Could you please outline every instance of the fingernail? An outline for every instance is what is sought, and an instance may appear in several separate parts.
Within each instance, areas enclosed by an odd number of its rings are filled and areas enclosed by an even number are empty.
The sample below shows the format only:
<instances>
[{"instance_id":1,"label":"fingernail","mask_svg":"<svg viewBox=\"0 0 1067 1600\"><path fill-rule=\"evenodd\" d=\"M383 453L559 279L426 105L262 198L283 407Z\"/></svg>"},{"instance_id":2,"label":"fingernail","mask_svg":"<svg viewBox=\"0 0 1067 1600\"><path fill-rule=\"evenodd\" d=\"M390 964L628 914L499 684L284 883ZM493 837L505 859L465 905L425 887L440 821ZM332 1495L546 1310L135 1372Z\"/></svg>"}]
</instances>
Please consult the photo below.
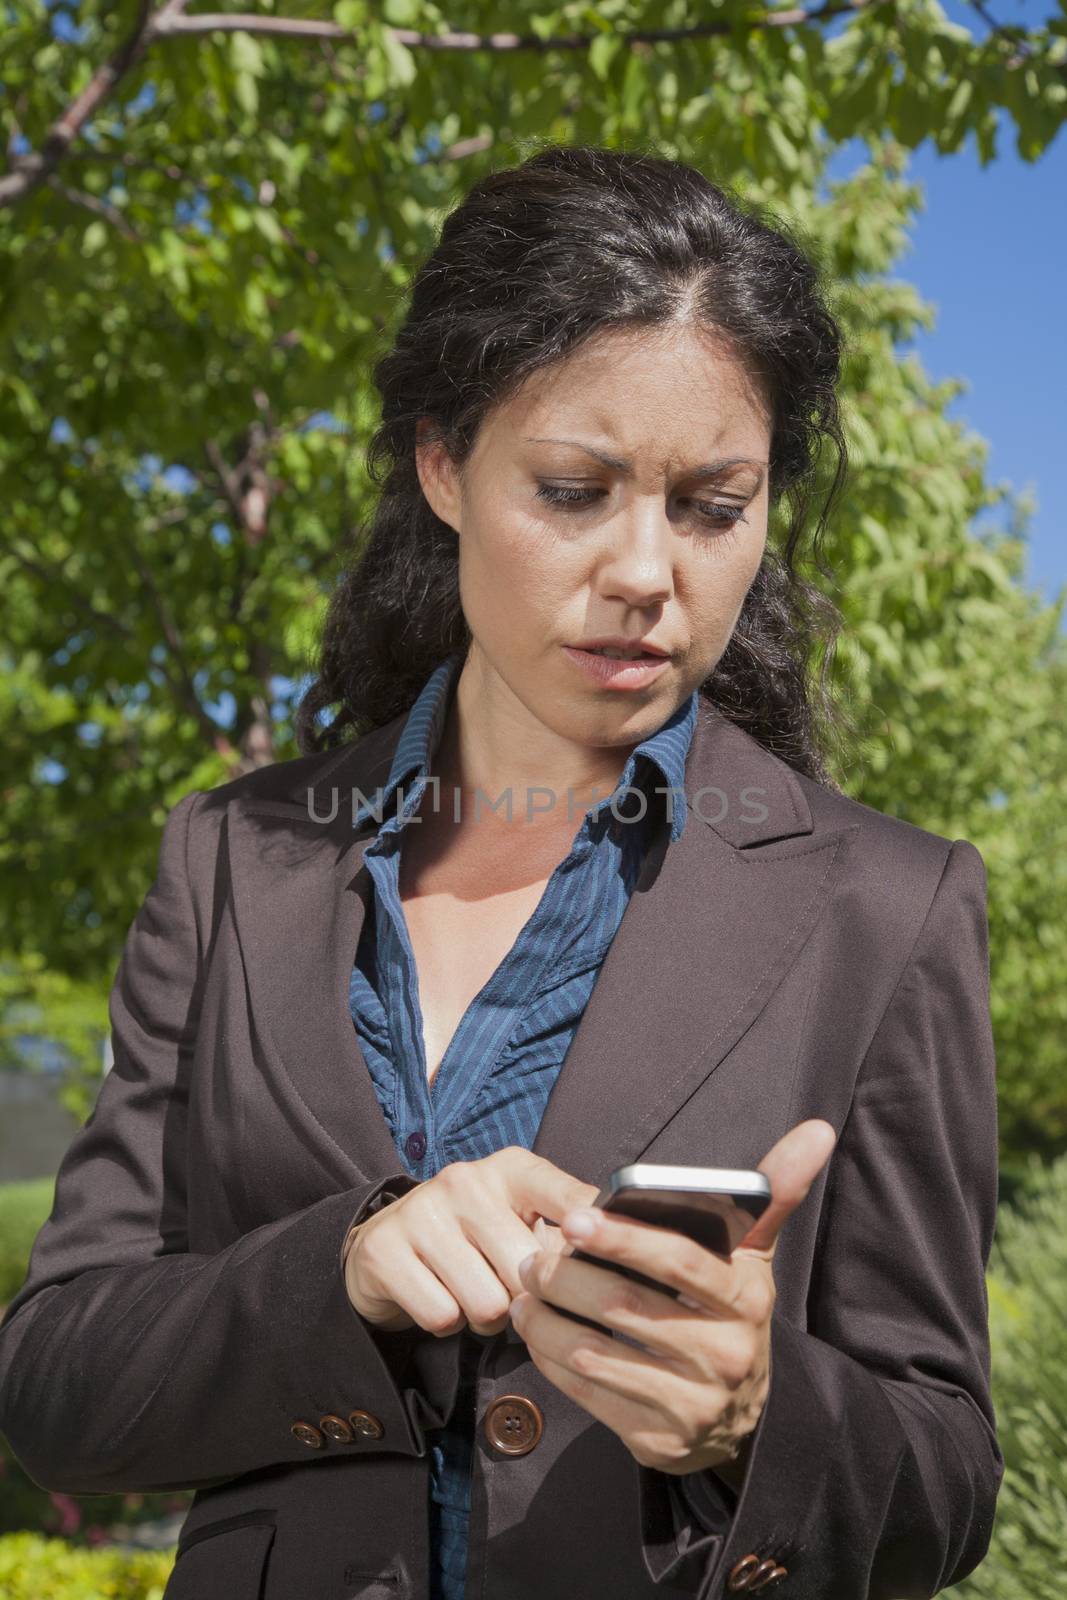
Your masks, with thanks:
<instances>
[{"instance_id":1,"label":"fingernail","mask_svg":"<svg viewBox=\"0 0 1067 1600\"><path fill-rule=\"evenodd\" d=\"M563 1227L569 1235L580 1238L588 1238L593 1234L596 1224L596 1217L591 1211L579 1209L569 1213L563 1218Z\"/></svg>"},{"instance_id":2,"label":"fingernail","mask_svg":"<svg viewBox=\"0 0 1067 1600\"><path fill-rule=\"evenodd\" d=\"M541 1252L533 1252L519 1262L518 1271L520 1278L524 1281L529 1270L532 1264Z\"/></svg>"}]
</instances>

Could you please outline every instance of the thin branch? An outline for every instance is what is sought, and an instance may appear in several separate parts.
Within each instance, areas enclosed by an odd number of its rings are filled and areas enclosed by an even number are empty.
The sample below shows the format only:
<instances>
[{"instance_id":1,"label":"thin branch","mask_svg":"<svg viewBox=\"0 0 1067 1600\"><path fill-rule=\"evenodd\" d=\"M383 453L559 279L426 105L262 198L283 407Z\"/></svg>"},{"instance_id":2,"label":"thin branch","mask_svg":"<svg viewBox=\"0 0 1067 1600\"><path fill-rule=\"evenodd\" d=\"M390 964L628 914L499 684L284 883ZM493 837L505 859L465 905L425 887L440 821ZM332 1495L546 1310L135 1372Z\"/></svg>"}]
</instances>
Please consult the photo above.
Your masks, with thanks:
<instances>
[{"instance_id":1,"label":"thin branch","mask_svg":"<svg viewBox=\"0 0 1067 1600\"><path fill-rule=\"evenodd\" d=\"M353 37L353 31L334 22L292 19L253 14L200 14L192 17L175 16L156 28L157 36L196 35L213 32L245 32L286 37L314 39L343 39Z\"/></svg>"},{"instance_id":2,"label":"thin branch","mask_svg":"<svg viewBox=\"0 0 1067 1600\"><path fill-rule=\"evenodd\" d=\"M165 663L155 662L175 691L179 700L194 717L208 742L214 746L219 729L217 725L208 715L200 701L187 660L185 642L178 624L157 585L153 574L134 537L128 536L124 541L139 576L152 602L165 642L173 657L177 672L176 679Z\"/></svg>"},{"instance_id":3,"label":"thin branch","mask_svg":"<svg viewBox=\"0 0 1067 1600\"><path fill-rule=\"evenodd\" d=\"M469 156L484 152L494 144L494 135L488 134L471 136L443 148L438 152L426 155L417 164L421 166L461 160Z\"/></svg>"},{"instance_id":4,"label":"thin branch","mask_svg":"<svg viewBox=\"0 0 1067 1600\"><path fill-rule=\"evenodd\" d=\"M218 478L223 490L225 498L234 514L239 526L243 528L243 510L241 502L239 476L228 467L220 449L214 440L208 440L204 446L205 453Z\"/></svg>"},{"instance_id":5,"label":"thin branch","mask_svg":"<svg viewBox=\"0 0 1067 1600\"><path fill-rule=\"evenodd\" d=\"M328 40L355 40L357 33L334 22L293 19L252 14L218 13L171 17L154 28L157 37L238 31L270 36ZM411 48L433 51L483 51L498 52L530 50L542 53L555 50L587 50L598 34L590 33L543 37L510 33L479 34L454 31L435 34L395 27L389 30L395 40ZM829 0L816 11L799 7L786 11L770 11L749 19L749 28L794 26L805 22L820 23L867 6L876 0ZM639 29L622 34L624 44L667 42L727 35L735 31L735 22L719 21L678 29Z\"/></svg>"},{"instance_id":6,"label":"thin branch","mask_svg":"<svg viewBox=\"0 0 1067 1600\"><path fill-rule=\"evenodd\" d=\"M1004 33L1004 26L996 21L989 13L982 0L971 0L972 5L982 19L991 30L991 38ZM1032 54L1030 45L1024 41L1017 41L1018 51L1007 64L1008 69L1014 69Z\"/></svg>"},{"instance_id":7,"label":"thin branch","mask_svg":"<svg viewBox=\"0 0 1067 1600\"><path fill-rule=\"evenodd\" d=\"M8 173L0 177L0 206L10 205L41 185L57 167L85 124L131 68L143 55L148 45L151 16L151 0L141 0L137 21L126 39L106 62L96 71L84 89L50 128L39 150L28 152L15 158Z\"/></svg>"},{"instance_id":8,"label":"thin branch","mask_svg":"<svg viewBox=\"0 0 1067 1600\"><path fill-rule=\"evenodd\" d=\"M293 19L253 14L204 14L190 17L183 14L187 0L166 0L154 14L151 9L152 0L141 0L137 21L125 41L93 75L88 84L50 128L39 150L15 156L6 174L0 174L0 208L14 204L43 185L58 166L92 116L154 43L171 37L204 35L215 32L242 32L283 37L359 42L357 33L334 22ZM515 51L587 50L596 34L564 35L543 39L535 35L459 33L426 34L411 29L392 28L392 37L411 48L432 51ZM768 12L751 19L750 28L792 26L804 22L820 23L867 5L872 0L828 0L820 9ZM731 34L735 24L722 21L681 29L639 30L622 36L626 44L679 41Z\"/></svg>"},{"instance_id":9,"label":"thin branch","mask_svg":"<svg viewBox=\"0 0 1067 1600\"><path fill-rule=\"evenodd\" d=\"M47 179L47 185L59 194L71 204L85 209L104 220L130 242L139 243L142 237L118 208L99 197L70 187L64 183L53 173Z\"/></svg>"},{"instance_id":10,"label":"thin branch","mask_svg":"<svg viewBox=\"0 0 1067 1600\"><path fill-rule=\"evenodd\" d=\"M244 13L183 14L187 0L166 0L153 15L150 0L142 0L137 22L126 40L92 77L88 85L49 130L40 149L14 157L7 174L0 174L0 208L15 203L44 183L59 164L92 115L154 43L173 37L241 32L281 38L359 42L359 33L335 22ZM445 32L436 35L397 27L388 29L393 39L414 50L437 52L586 51L599 34L587 33L540 37L534 34ZM817 9L801 6L751 15L745 22L747 32L829 22L838 16L862 9L878 0L827 0ZM627 48L735 35L737 19L711 21L683 28L640 29L618 35ZM1028 60L1029 46L1024 46L1005 65L1012 70Z\"/></svg>"},{"instance_id":11,"label":"thin branch","mask_svg":"<svg viewBox=\"0 0 1067 1600\"><path fill-rule=\"evenodd\" d=\"M104 165L121 166L134 171L154 172L175 182L184 180L190 175L175 163L158 161L136 155L119 147L91 144L83 148L70 150L66 160L76 162L86 162Z\"/></svg>"}]
</instances>

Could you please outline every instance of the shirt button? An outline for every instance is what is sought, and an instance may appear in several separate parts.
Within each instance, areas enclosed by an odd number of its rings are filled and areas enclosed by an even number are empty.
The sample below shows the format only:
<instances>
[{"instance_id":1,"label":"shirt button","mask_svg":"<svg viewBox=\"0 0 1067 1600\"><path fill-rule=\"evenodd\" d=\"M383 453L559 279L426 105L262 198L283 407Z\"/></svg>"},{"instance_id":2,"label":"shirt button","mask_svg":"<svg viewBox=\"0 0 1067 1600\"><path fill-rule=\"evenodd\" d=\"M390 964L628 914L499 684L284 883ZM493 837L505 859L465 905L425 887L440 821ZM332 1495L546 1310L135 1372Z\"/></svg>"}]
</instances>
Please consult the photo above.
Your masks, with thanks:
<instances>
[{"instance_id":1,"label":"shirt button","mask_svg":"<svg viewBox=\"0 0 1067 1600\"><path fill-rule=\"evenodd\" d=\"M422 1131L417 1131L410 1134L405 1141L405 1148L409 1156L416 1161L420 1161L426 1153L426 1137Z\"/></svg>"}]
</instances>

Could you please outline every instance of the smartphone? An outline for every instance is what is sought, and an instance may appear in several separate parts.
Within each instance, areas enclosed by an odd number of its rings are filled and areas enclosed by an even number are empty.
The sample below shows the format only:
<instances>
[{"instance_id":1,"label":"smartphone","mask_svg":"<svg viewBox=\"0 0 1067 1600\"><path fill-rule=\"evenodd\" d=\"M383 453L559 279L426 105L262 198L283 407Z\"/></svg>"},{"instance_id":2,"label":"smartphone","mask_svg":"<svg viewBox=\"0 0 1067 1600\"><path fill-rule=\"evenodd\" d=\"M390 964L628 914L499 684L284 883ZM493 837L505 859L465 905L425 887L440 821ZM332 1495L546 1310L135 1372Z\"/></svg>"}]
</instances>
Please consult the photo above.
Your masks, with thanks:
<instances>
[{"instance_id":1,"label":"smartphone","mask_svg":"<svg viewBox=\"0 0 1067 1600\"><path fill-rule=\"evenodd\" d=\"M635 1163L616 1169L592 1204L613 1214L678 1231L719 1256L728 1257L770 1203L772 1190L765 1175L755 1170ZM679 1292L655 1278L582 1250L574 1249L573 1259L589 1261L677 1298ZM575 1321L599 1328L603 1325L557 1305L556 1310Z\"/></svg>"}]
</instances>

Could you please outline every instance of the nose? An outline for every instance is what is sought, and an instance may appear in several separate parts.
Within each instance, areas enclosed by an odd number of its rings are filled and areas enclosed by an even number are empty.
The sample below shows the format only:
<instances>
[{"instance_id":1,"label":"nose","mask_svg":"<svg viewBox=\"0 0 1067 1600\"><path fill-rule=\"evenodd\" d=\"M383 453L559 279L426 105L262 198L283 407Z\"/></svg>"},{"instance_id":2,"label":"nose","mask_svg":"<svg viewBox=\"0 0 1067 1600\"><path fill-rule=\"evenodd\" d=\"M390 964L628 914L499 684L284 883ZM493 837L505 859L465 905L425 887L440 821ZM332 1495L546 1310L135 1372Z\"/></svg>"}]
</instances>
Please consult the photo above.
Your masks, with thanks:
<instances>
[{"instance_id":1,"label":"nose","mask_svg":"<svg viewBox=\"0 0 1067 1600\"><path fill-rule=\"evenodd\" d=\"M606 597L622 598L628 605L645 607L669 600L673 593L673 563L675 536L663 505L654 503L650 496L648 503L636 505L626 514L613 521L610 542L599 569L599 589Z\"/></svg>"}]
</instances>

